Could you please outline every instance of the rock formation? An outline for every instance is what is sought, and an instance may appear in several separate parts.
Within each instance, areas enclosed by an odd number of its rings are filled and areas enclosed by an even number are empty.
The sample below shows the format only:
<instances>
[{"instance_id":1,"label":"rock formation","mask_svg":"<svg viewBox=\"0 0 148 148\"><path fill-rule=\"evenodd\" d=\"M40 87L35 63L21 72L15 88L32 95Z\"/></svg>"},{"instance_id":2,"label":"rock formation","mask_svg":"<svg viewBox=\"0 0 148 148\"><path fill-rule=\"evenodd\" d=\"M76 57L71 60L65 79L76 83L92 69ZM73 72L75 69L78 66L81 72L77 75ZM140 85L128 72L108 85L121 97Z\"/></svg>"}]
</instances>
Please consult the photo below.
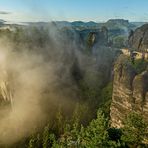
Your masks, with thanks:
<instances>
[{"instance_id":1,"label":"rock formation","mask_svg":"<svg viewBox=\"0 0 148 148\"><path fill-rule=\"evenodd\" d=\"M140 62L138 67L136 64L138 63L135 63L131 62L130 57L129 57L125 55L121 55L117 60L115 65L114 68L114 73L113 90L112 101L110 110L111 110L110 114L111 118L111 123L113 127L121 127L126 116L129 112L134 111L139 112L148 122L148 62L145 61L141 59L141 64ZM146 24L139 28L134 31L135 32L132 31L129 37L129 45L133 51L134 50L135 50L143 52L143 51L147 52L146 49L148 49L148 24Z\"/></svg>"},{"instance_id":2,"label":"rock formation","mask_svg":"<svg viewBox=\"0 0 148 148\"><path fill-rule=\"evenodd\" d=\"M124 119L129 112L133 111L140 112L148 121L148 70L146 69L143 71L139 73L136 72L136 70L133 65L127 57L123 55L121 55L118 59L115 65L114 70L113 92L112 98L111 111L110 115L111 117L111 123L113 127L122 127Z\"/></svg>"},{"instance_id":3,"label":"rock formation","mask_svg":"<svg viewBox=\"0 0 148 148\"><path fill-rule=\"evenodd\" d=\"M148 24L146 24L141 27L137 28L134 32L132 30L131 33L129 37L129 45L132 49L136 50L140 50L139 51L148 49Z\"/></svg>"}]
</instances>

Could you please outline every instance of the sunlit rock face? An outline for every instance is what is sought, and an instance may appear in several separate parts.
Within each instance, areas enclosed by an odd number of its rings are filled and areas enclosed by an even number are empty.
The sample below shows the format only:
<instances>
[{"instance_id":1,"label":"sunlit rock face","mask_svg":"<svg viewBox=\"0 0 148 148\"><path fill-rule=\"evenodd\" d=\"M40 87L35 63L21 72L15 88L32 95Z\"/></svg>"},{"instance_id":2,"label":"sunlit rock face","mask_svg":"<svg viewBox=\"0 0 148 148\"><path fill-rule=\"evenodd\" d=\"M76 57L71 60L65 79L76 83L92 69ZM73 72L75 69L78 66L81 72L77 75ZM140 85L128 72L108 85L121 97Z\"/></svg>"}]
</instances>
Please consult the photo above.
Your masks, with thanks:
<instances>
[{"instance_id":1,"label":"sunlit rock face","mask_svg":"<svg viewBox=\"0 0 148 148\"><path fill-rule=\"evenodd\" d=\"M0 76L0 94L1 98L0 96L1 101L5 101L9 102L10 101L11 103L12 99L12 96L9 82L9 78L8 74L6 70L2 70Z\"/></svg>"},{"instance_id":2,"label":"sunlit rock face","mask_svg":"<svg viewBox=\"0 0 148 148\"><path fill-rule=\"evenodd\" d=\"M2 110L3 108L7 108L8 104L10 107L12 104L12 89L9 87L11 87L10 85L10 81L13 80L9 77L13 74L8 70L7 64L7 60L8 54L7 48L6 50L2 45L2 43L0 40L0 46L1 44L0 51L0 109Z\"/></svg>"},{"instance_id":3,"label":"sunlit rock face","mask_svg":"<svg viewBox=\"0 0 148 148\"><path fill-rule=\"evenodd\" d=\"M120 57L116 63L114 70L114 74L113 91L112 99L111 110L111 114L110 112L112 122L112 126L116 127L120 127L122 124L122 122L126 114L132 110L132 90L132 82L135 76L135 72L130 65L125 65L126 61L125 57Z\"/></svg>"},{"instance_id":4,"label":"sunlit rock face","mask_svg":"<svg viewBox=\"0 0 148 148\"><path fill-rule=\"evenodd\" d=\"M9 83L8 76L6 71L1 71L0 78L0 119L1 119L7 115L5 114L7 114L11 111L13 102L11 101L13 100L12 97L12 93Z\"/></svg>"},{"instance_id":5,"label":"sunlit rock face","mask_svg":"<svg viewBox=\"0 0 148 148\"><path fill-rule=\"evenodd\" d=\"M148 66L146 62L145 68L138 72L134 64L136 63L132 63L130 59L123 55L118 58L114 67L114 72L113 91L111 109L110 117L111 115L111 123L113 127L119 127L123 126L123 122L128 113L132 112L130 111L135 111L141 113L146 120L148 120L148 70ZM132 30L129 39L129 45L132 50L136 50L144 52L147 52L148 46L148 24L146 24L141 27L137 28L134 32Z\"/></svg>"},{"instance_id":6,"label":"sunlit rock face","mask_svg":"<svg viewBox=\"0 0 148 148\"><path fill-rule=\"evenodd\" d=\"M111 114L110 112L111 120L111 125L118 128L123 126L123 122L128 113L129 113L132 111L140 112L145 118L147 121L148 119L148 74L148 70L146 69L141 73L137 74L132 66L132 64L128 61L127 57L121 56L120 56L115 65L114 70L114 74L113 91L111 109Z\"/></svg>"}]
</instances>

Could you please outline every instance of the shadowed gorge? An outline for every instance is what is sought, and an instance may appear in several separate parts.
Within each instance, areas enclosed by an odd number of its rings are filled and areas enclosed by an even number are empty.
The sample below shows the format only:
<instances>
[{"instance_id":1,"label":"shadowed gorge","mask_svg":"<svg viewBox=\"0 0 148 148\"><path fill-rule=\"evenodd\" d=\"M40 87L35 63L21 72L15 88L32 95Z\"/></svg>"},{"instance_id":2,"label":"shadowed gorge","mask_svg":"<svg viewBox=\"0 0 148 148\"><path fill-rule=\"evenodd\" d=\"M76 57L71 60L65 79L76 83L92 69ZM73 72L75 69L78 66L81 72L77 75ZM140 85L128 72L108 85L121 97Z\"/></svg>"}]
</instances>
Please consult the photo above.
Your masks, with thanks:
<instances>
[{"instance_id":1,"label":"shadowed gorge","mask_svg":"<svg viewBox=\"0 0 148 148\"><path fill-rule=\"evenodd\" d=\"M51 123L60 105L64 113L67 117L72 115L73 110L78 102L86 103L94 99L99 103L99 91L110 81L111 69L116 52L104 45L108 43L106 38L103 45L98 42L88 45L87 40L91 42L91 37L88 32L84 37L87 38L82 40L81 39L82 32L78 32L72 29L67 29L65 30L57 28L57 27L54 23L47 27L34 27L36 26L22 28L21 26L14 31L4 30L1 31L1 46L0 50L1 56L1 105L2 106L0 128L2 134L0 138L1 142L9 142L5 139L10 136L10 143L20 139L39 129L41 127L50 119ZM95 111L95 107L91 112ZM19 133L15 132L19 130ZM93 106L98 104L94 104Z\"/></svg>"}]
</instances>

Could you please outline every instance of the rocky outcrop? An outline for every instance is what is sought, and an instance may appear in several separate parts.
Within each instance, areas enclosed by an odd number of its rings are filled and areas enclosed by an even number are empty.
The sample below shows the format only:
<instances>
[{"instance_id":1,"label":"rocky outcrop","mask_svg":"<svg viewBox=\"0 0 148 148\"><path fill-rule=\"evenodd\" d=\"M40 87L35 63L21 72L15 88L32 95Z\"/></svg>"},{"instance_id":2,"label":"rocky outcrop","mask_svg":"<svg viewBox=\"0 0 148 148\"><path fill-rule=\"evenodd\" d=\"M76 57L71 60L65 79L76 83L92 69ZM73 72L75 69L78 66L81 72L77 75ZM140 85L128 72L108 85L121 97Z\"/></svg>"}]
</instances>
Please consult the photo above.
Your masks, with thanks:
<instances>
[{"instance_id":1,"label":"rocky outcrop","mask_svg":"<svg viewBox=\"0 0 148 148\"><path fill-rule=\"evenodd\" d=\"M114 73L113 92L112 99L110 117L111 115L111 125L114 127L118 127L116 128L122 127L123 123L124 120L127 114L132 111L140 112L144 117L147 121L148 119L148 70L146 69L142 72L138 74L137 74L136 70L133 65L128 59L126 56L122 55L118 58L114 68Z\"/></svg>"},{"instance_id":2,"label":"rocky outcrop","mask_svg":"<svg viewBox=\"0 0 148 148\"><path fill-rule=\"evenodd\" d=\"M0 82L0 106L6 104L12 104L12 95L9 83L8 77L6 71L2 72L1 71Z\"/></svg>"},{"instance_id":3,"label":"rocky outcrop","mask_svg":"<svg viewBox=\"0 0 148 148\"><path fill-rule=\"evenodd\" d=\"M129 37L129 46L135 50L139 50L139 51L143 50L148 49L148 24L146 24L141 27L137 28L134 32L132 30Z\"/></svg>"},{"instance_id":4,"label":"rocky outcrop","mask_svg":"<svg viewBox=\"0 0 148 148\"><path fill-rule=\"evenodd\" d=\"M103 26L101 29L86 29L79 32L80 36L80 38L84 44L87 43L91 45L92 46L96 43L98 43L101 47L102 45L105 46L108 44L108 30L107 28Z\"/></svg>"}]
</instances>

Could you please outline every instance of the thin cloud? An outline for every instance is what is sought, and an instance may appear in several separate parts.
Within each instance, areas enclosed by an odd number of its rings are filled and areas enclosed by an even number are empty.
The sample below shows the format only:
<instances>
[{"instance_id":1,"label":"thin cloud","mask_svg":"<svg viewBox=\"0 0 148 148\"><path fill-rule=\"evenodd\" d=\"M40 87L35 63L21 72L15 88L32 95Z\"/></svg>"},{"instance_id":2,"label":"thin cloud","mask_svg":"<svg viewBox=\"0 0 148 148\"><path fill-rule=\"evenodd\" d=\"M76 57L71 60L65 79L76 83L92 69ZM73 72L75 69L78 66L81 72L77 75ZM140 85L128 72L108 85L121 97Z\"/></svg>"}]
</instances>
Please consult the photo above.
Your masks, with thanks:
<instances>
[{"instance_id":1,"label":"thin cloud","mask_svg":"<svg viewBox=\"0 0 148 148\"><path fill-rule=\"evenodd\" d=\"M11 14L11 12L4 11L0 11L0 14L4 15Z\"/></svg>"}]
</instances>

